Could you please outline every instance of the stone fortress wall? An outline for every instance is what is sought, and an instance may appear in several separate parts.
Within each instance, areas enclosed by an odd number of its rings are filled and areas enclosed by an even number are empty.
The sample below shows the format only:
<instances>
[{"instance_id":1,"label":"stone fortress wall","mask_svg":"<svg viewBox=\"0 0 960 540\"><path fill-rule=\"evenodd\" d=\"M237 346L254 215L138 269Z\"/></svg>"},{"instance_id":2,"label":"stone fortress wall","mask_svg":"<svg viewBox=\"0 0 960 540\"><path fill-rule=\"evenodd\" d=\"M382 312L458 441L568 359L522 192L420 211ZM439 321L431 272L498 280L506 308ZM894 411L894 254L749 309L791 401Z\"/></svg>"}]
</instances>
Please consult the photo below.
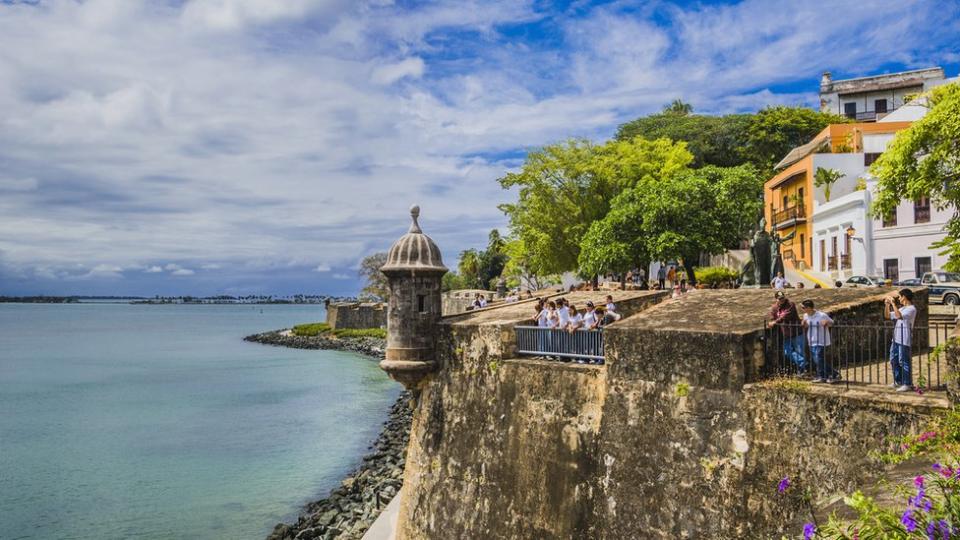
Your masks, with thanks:
<instances>
[{"instance_id":1,"label":"stone fortress wall","mask_svg":"<svg viewBox=\"0 0 960 540\"><path fill-rule=\"evenodd\" d=\"M532 300L442 318L436 326L435 371L420 383L407 459L398 524L398 538L775 538L794 518L789 507L775 501L775 483L785 475L800 476L822 496L850 489L869 475L866 454L882 440L918 430L932 412L946 406L946 398L910 395L895 401L877 393L846 391L841 385L797 387L764 382L763 321L773 297L768 289L729 291L697 291L678 300L666 301L666 292L612 292L624 319L605 329L606 364L600 366L557 363L516 357L514 326L533 320ZM793 301L811 298L840 323L870 323L882 320L882 295L876 291L843 289L790 292ZM565 295L578 305L602 300L606 292L579 292ZM926 292L918 291L919 325L926 324Z\"/></svg>"},{"instance_id":2,"label":"stone fortress wall","mask_svg":"<svg viewBox=\"0 0 960 540\"><path fill-rule=\"evenodd\" d=\"M387 310L385 304L381 303L340 302L328 304L326 308L326 322L332 329L351 329L384 328L387 324Z\"/></svg>"}]
</instances>

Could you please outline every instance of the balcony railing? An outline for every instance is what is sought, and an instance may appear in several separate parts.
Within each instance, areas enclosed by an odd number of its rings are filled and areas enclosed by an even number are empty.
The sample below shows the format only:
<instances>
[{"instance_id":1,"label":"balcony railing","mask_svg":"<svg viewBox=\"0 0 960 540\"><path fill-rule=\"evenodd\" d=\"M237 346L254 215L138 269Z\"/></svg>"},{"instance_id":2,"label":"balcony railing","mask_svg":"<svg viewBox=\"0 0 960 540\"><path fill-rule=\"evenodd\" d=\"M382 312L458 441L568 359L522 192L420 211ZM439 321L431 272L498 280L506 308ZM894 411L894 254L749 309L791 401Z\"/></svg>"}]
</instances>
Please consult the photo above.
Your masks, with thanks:
<instances>
[{"instance_id":1,"label":"balcony railing","mask_svg":"<svg viewBox=\"0 0 960 540\"><path fill-rule=\"evenodd\" d=\"M895 108L889 108L884 111L858 111L855 113L845 113L844 116L855 121L862 121L867 122L879 120L895 110Z\"/></svg>"},{"instance_id":2,"label":"balcony railing","mask_svg":"<svg viewBox=\"0 0 960 540\"><path fill-rule=\"evenodd\" d=\"M580 329L573 332L530 326L519 326L515 327L517 342L517 351L519 355L536 356L550 356L579 359L604 360L604 353L603 334L602 330L592 330Z\"/></svg>"},{"instance_id":3,"label":"balcony railing","mask_svg":"<svg viewBox=\"0 0 960 540\"><path fill-rule=\"evenodd\" d=\"M776 227L778 225L792 220L795 221L806 220L805 206L802 203L794 206L772 212L772 226Z\"/></svg>"},{"instance_id":4,"label":"balcony railing","mask_svg":"<svg viewBox=\"0 0 960 540\"><path fill-rule=\"evenodd\" d=\"M828 270L837 270L838 268L838 257L834 256L830 256L832 257L828 257Z\"/></svg>"},{"instance_id":5,"label":"balcony railing","mask_svg":"<svg viewBox=\"0 0 960 540\"><path fill-rule=\"evenodd\" d=\"M844 254L840 255L840 265L841 269L852 269L851 256L848 252Z\"/></svg>"}]
</instances>

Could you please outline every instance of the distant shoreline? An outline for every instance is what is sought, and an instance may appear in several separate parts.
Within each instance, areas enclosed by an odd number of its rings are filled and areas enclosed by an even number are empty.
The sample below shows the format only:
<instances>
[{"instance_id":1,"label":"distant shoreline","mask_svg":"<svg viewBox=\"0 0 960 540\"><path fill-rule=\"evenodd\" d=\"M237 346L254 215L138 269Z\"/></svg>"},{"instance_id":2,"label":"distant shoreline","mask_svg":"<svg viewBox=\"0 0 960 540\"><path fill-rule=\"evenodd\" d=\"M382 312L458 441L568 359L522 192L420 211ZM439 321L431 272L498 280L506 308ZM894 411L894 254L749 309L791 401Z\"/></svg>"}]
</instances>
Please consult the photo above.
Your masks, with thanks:
<instances>
[{"instance_id":1,"label":"distant shoreline","mask_svg":"<svg viewBox=\"0 0 960 540\"><path fill-rule=\"evenodd\" d=\"M306 504L295 524L278 523L266 539L270 540L292 540L303 533L302 538L360 538L372 524L401 488L407 447L412 419L412 411L409 406L410 394L404 391L391 408L380 434L360 463L327 497ZM335 338L319 336L296 336L283 329L246 336L245 341L269 345L305 349L336 350L360 353L373 359L384 359L386 341L379 338Z\"/></svg>"}]
</instances>

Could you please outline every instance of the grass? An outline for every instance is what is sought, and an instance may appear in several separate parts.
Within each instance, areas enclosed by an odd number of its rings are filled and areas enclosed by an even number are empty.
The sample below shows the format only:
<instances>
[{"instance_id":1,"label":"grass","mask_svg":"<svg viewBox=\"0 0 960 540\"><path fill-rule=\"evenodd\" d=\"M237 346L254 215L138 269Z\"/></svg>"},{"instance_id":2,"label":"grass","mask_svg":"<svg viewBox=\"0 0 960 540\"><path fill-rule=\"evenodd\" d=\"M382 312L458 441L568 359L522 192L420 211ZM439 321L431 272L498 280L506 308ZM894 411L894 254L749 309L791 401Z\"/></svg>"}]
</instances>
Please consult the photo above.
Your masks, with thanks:
<instances>
[{"instance_id":1,"label":"grass","mask_svg":"<svg viewBox=\"0 0 960 540\"><path fill-rule=\"evenodd\" d=\"M307 337L313 337L322 335L333 336L339 338L361 338L368 337L386 339L386 330L381 328L357 329L331 329L327 323L315 323L303 324L294 326L292 330L293 335Z\"/></svg>"}]
</instances>

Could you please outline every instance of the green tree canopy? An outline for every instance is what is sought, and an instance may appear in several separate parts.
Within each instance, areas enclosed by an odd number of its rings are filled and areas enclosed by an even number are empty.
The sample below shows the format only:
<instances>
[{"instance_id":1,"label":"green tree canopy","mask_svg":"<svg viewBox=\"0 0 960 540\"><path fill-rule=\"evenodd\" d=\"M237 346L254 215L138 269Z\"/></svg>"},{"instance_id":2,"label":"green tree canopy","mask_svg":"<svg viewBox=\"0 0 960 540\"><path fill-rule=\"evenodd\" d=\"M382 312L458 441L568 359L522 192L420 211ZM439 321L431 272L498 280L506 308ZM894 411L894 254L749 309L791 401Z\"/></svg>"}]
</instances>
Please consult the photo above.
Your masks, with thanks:
<instances>
[{"instance_id":1,"label":"green tree canopy","mask_svg":"<svg viewBox=\"0 0 960 540\"><path fill-rule=\"evenodd\" d=\"M621 125L616 134L616 140L629 140L639 136L648 139L668 138L674 141L684 141L694 157L692 165L697 168L706 165L729 166L737 166L747 161L744 151L746 140L746 134L752 115L746 114L734 114L722 116L683 114L665 112L636 119Z\"/></svg>"},{"instance_id":2,"label":"green tree canopy","mask_svg":"<svg viewBox=\"0 0 960 540\"><path fill-rule=\"evenodd\" d=\"M774 166L793 148L807 143L818 133L831 124L850 123L849 118L829 113L824 113L803 107L774 106L763 109L751 117L747 130L744 150L754 165L765 175L772 173Z\"/></svg>"},{"instance_id":3,"label":"green tree canopy","mask_svg":"<svg viewBox=\"0 0 960 540\"><path fill-rule=\"evenodd\" d=\"M593 273L624 271L635 266L645 266L649 260L683 259L691 274L701 253L716 254L734 246L751 228L762 204L760 196L763 181L751 165L729 168L707 167L685 171L662 182L639 183L618 195L611 204L611 209L604 219L593 224L581 244L580 264L583 270Z\"/></svg>"},{"instance_id":4,"label":"green tree canopy","mask_svg":"<svg viewBox=\"0 0 960 540\"><path fill-rule=\"evenodd\" d=\"M878 179L878 187L872 210L875 217L890 215L902 200L917 200L927 196L933 205L940 209L951 208L955 211L945 227L947 235L943 241L935 243L933 247L942 248L949 259L947 269L960 272L960 217L956 211L960 206L960 84L954 83L937 88L927 97L930 109L927 115L912 124L909 128L898 133L888 148L871 167L871 171Z\"/></svg>"},{"instance_id":5,"label":"green tree canopy","mask_svg":"<svg viewBox=\"0 0 960 540\"><path fill-rule=\"evenodd\" d=\"M526 251L525 258L532 273L538 275L558 274L577 269L581 241L593 223L604 218L609 210L611 200L619 193L637 184L664 179L685 170L692 158L684 143L674 143L666 139L650 140L638 138L630 140L617 140L598 146L588 141L574 140L545 147L529 154L520 172L508 174L499 180L503 189L519 188L517 203L500 205L510 221L511 231Z\"/></svg>"}]
</instances>

